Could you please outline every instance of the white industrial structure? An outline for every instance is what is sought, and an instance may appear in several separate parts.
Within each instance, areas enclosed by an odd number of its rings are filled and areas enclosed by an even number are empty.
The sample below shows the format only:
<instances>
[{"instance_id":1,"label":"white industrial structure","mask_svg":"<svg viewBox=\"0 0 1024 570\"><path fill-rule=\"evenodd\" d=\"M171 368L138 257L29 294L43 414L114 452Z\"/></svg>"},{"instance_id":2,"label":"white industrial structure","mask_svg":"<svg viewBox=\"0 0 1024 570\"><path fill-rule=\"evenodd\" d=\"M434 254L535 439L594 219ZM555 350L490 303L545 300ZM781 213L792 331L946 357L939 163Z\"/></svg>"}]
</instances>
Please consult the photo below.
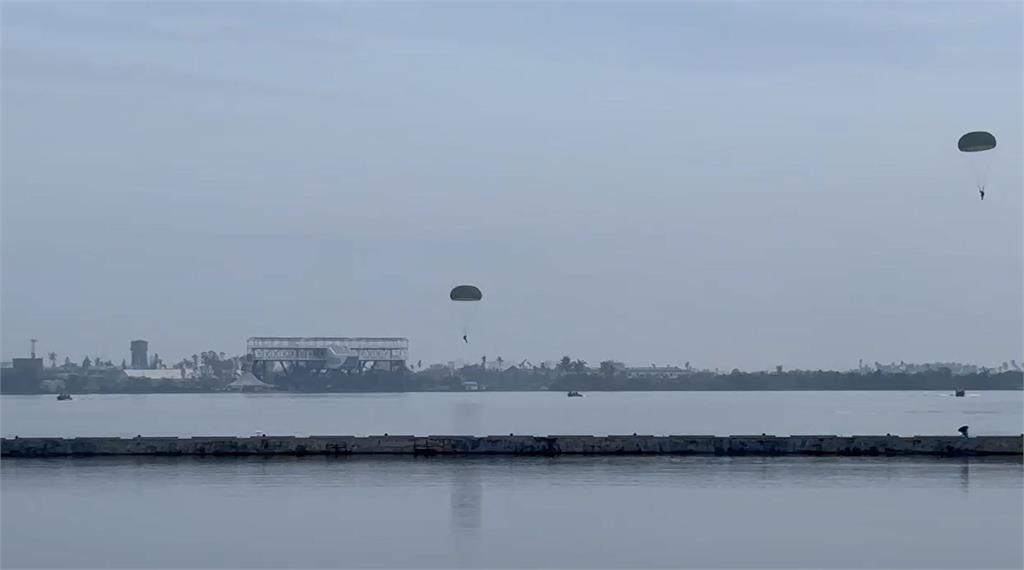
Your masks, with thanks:
<instances>
[{"instance_id":1,"label":"white industrial structure","mask_svg":"<svg viewBox=\"0 0 1024 570\"><path fill-rule=\"evenodd\" d=\"M168 380L180 380L188 378L194 378L194 374L187 376L185 370L173 368L174 369L125 369L124 372L129 379Z\"/></svg>"},{"instance_id":2,"label":"white industrial structure","mask_svg":"<svg viewBox=\"0 0 1024 570\"><path fill-rule=\"evenodd\" d=\"M247 355L252 364L252 373L264 381L271 381L274 370L278 368L286 375L299 368L306 372L323 373L331 371L360 372L370 370L390 371L404 369L408 358L409 339L396 337L254 337L247 339Z\"/></svg>"}]
</instances>

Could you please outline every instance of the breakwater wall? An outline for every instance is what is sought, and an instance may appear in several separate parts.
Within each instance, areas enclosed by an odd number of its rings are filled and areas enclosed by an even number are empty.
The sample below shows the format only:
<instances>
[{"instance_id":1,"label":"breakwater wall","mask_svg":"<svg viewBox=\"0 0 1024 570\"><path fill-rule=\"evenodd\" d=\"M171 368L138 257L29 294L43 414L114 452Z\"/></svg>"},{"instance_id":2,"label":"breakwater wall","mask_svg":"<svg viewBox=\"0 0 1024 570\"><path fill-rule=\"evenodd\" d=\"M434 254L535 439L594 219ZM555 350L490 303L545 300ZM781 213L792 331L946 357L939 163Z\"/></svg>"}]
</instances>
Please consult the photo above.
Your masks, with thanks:
<instances>
[{"instance_id":1,"label":"breakwater wall","mask_svg":"<svg viewBox=\"0 0 1024 570\"><path fill-rule=\"evenodd\" d=\"M189 438L161 437L112 438L104 437L52 438L28 437L3 438L0 442L0 454L4 457L58 457L130 455L143 456L350 455L550 455L577 454L608 455L690 455L765 456L788 455L879 456L921 455L930 456L1021 456L1024 449L1024 436L984 436L967 438L959 436L850 436L816 435L773 436L769 435L693 436L682 435L668 436L634 435L595 436L577 435L522 436L510 435L489 436L417 436L395 435L371 436L321 436L193 437Z\"/></svg>"}]
</instances>

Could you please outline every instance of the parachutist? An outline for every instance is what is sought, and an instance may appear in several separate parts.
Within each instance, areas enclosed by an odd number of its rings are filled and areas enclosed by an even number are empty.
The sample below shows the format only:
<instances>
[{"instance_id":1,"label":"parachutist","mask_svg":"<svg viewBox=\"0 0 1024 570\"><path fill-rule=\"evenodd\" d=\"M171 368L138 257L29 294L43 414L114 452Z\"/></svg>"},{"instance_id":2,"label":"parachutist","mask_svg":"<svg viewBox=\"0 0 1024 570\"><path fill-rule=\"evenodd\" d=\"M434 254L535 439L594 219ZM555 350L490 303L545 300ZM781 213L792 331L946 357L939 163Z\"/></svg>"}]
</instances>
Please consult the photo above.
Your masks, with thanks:
<instances>
[{"instance_id":1,"label":"parachutist","mask_svg":"<svg viewBox=\"0 0 1024 570\"><path fill-rule=\"evenodd\" d=\"M472 307L482 299L482 293L476 286L468 285L460 285L455 287L450 291L449 296L450 300L459 304L469 302L469 306L463 309L468 309ZM468 322L463 322L462 326L463 334L462 338L464 343L468 344L468 331L469 327ZM467 312L462 312L463 318L468 317Z\"/></svg>"},{"instance_id":2,"label":"parachutist","mask_svg":"<svg viewBox=\"0 0 1024 570\"><path fill-rule=\"evenodd\" d=\"M997 142L993 134L985 131L972 131L961 136L957 143L957 147L960 152L972 155L978 153L983 153L983 156L991 156L986 154L996 148ZM976 180L975 180L979 193L980 199L984 201L986 175L988 169L984 159L973 158L971 162L975 171Z\"/></svg>"}]
</instances>

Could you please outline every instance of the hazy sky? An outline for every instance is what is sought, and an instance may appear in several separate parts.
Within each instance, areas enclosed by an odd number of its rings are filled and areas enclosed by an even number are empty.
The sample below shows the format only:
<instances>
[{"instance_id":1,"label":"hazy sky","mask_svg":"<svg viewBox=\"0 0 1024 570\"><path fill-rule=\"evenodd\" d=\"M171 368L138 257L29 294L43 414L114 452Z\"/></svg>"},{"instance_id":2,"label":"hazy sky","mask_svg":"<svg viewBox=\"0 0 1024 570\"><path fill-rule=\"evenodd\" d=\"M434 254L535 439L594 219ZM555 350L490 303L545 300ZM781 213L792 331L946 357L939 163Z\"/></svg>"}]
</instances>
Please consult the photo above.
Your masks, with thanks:
<instances>
[{"instance_id":1,"label":"hazy sky","mask_svg":"<svg viewBox=\"0 0 1024 570\"><path fill-rule=\"evenodd\" d=\"M40 338L39 351L121 360L133 338L145 338L167 362L207 349L241 354L246 337L258 335L408 336L413 359L573 357L726 368L847 367L873 360L1002 362L1022 353L1022 3L492 3L488 4L340 3L2 3L2 350L4 359L27 353L30 337ZM979 201L970 167L954 146L960 133L988 129L999 137L984 202ZM486 295L464 348L446 296L451 285L478 284Z\"/></svg>"}]
</instances>

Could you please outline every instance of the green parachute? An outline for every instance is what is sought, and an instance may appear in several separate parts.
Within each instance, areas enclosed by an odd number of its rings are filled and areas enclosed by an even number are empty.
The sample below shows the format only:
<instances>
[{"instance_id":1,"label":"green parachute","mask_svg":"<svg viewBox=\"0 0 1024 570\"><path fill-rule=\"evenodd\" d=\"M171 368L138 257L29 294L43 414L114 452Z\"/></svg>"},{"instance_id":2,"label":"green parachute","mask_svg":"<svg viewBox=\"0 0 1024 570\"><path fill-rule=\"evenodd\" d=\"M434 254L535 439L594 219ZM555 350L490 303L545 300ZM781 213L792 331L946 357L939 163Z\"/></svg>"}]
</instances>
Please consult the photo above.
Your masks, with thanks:
<instances>
[{"instance_id":1,"label":"green parachute","mask_svg":"<svg viewBox=\"0 0 1024 570\"><path fill-rule=\"evenodd\" d=\"M451 303L453 317L461 329L462 336L462 340L468 344L468 336L470 327L476 317L482 296L482 292L478 287L471 285L459 285L450 290L449 296Z\"/></svg>"},{"instance_id":2,"label":"green parachute","mask_svg":"<svg viewBox=\"0 0 1024 570\"><path fill-rule=\"evenodd\" d=\"M962 135L959 139L957 145L958 150L962 153L974 175L975 182L982 199L984 199L987 178L994 154L993 150L997 147L996 139L992 133L984 131L974 131Z\"/></svg>"},{"instance_id":3,"label":"green parachute","mask_svg":"<svg viewBox=\"0 0 1024 570\"><path fill-rule=\"evenodd\" d=\"M478 301L482 300L482 292L476 286L468 285L460 285L453 288L449 293L450 300L459 302L474 301Z\"/></svg>"},{"instance_id":4,"label":"green parachute","mask_svg":"<svg viewBox=\"0 0 1024 570\"><path fill-rule=\"evenodd\" d=\"M959 138L958 145L958 149L962 152L979 152L994 149L997 144L995 137L991 133L983 131L968 132Z\"/></svg>"}]
</instances>

